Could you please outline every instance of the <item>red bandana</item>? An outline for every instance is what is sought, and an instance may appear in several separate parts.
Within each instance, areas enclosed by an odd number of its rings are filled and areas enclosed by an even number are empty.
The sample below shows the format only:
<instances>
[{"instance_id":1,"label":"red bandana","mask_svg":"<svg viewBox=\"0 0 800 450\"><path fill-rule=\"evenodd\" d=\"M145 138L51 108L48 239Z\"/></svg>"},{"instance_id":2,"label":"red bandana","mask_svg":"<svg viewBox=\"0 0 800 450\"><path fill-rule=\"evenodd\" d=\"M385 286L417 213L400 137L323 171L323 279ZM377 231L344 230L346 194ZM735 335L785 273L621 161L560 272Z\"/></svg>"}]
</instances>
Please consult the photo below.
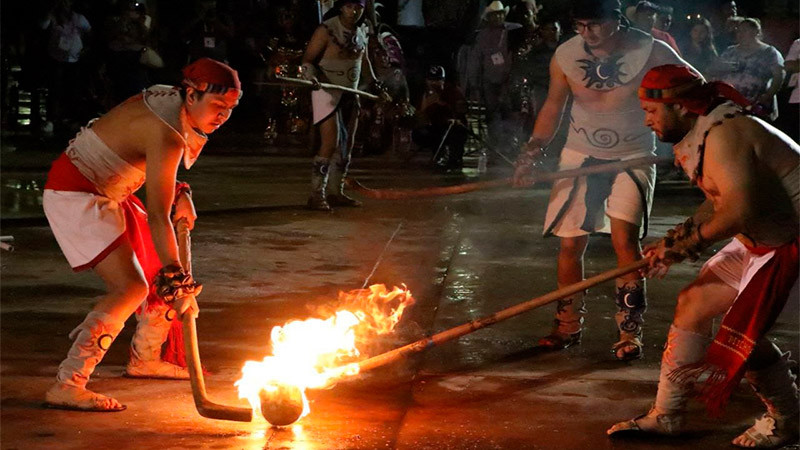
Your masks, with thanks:
<instances>
[{"instance_id":1,"label":"red bandana","mask_svg":"<svg viewBox=\"0 0 800 450\"><path fill-rule=\"evenodd\" d=\"M196 89L204 92L215 93L234 96L238 99L242 93L241 83L238 76L238 72L227 65L218 61L208 58L201 58L183 68L183 83Z\"/></svg>"},{"instance_id":2,"label":"red bandana","mask_svg":"<svg viewBox=\"0 0 800 450\"><path fill-rule=\"evenodd\" d=\"M718 103L720 98L731 100L744 107L749 106L750 102L729 84L716 81L707 83L702 75L684 65L663 65L650 69L644 77L638 92L640 100L662 103L677 103L687 108L690 112L700 115L707 113L710 107Z\"/></svg>"}]
</instances>

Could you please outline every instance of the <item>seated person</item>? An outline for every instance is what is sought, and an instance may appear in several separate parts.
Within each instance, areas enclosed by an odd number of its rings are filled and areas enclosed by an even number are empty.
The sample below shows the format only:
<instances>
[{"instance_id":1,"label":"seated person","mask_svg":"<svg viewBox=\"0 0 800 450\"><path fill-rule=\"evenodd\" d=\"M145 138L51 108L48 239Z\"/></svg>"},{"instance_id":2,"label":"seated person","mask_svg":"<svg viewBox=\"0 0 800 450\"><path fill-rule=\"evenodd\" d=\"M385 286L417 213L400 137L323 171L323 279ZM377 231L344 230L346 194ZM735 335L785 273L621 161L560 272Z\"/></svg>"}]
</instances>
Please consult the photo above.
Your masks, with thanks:
<instances>
[{"instance_id":1,"label":"seated person","mask_svg":"<svg viewBox=\"0 0 800 450\"><path fill-rule=\"evenodd\" d=\"M417 125L413 132L413 141L421 147L432 150L437 158L436 162L437 166L448 171L460 171L463 164L463 153L468 131L466 127L466 99L457 87L445 82L445 69L440 66L431 66L426 77L426 89L417 112Z\"/></svg>"}]
</instances>

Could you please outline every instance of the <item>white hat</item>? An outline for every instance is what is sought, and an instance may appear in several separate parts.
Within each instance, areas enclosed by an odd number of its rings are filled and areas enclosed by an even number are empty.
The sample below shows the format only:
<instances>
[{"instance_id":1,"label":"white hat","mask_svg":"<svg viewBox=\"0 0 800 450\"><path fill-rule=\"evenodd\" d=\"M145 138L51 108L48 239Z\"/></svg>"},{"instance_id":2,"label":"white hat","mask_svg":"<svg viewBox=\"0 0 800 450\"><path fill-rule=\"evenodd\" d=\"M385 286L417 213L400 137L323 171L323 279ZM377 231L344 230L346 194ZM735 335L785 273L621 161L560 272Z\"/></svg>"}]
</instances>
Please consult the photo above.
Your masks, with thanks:
<instances>
[{"instance_id":1,"label":"white hat","mask_svg":"<svg viewBox=\"0 0 800 450\"><path fill-rule=\"evenodd\" d=\"M504 7L501 1L495 0L485 8L484 12L482 17L485 18L488 14L500 12L504 12L504 14L508 14L510 7Z\"/></svg>"}]
</instances>

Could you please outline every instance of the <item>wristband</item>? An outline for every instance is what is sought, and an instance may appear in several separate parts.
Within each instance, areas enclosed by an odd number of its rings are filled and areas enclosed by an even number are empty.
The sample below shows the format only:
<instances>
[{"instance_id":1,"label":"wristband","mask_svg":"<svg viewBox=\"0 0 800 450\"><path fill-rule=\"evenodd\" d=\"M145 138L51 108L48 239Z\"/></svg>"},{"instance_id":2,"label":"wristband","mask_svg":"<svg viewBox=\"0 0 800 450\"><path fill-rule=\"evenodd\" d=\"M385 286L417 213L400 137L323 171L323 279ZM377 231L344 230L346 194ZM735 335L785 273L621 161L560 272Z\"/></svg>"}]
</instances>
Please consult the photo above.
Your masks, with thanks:
<instances>
[{"instance_id":1,"label":"wristband","mask_svg":"<svg viewBox=\"0 0 800 450\"><path fill-rule=\"evenodd\" d=\"M177 299L190 295L199 295L202 289L202 285L198 283L180 266L172 264L161 268L153 281L155 292L159 297L163 299L164 303L171 306Z\"/></svg>"}]
</instances>

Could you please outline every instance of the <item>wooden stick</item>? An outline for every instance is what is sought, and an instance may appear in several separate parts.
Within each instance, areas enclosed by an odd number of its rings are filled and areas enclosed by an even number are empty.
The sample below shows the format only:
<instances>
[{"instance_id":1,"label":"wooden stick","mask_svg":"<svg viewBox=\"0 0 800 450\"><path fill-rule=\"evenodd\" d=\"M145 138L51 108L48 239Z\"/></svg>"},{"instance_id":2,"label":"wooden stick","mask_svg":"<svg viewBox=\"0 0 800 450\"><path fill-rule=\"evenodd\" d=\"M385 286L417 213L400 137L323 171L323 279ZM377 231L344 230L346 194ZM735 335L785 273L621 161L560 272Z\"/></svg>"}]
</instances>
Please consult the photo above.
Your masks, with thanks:
<instances>
[{"instance_id":1,"label":"wooden stick","mask_svg":"<svg viewBox=\"0 0 800 450\"><path fill-rule=\"evenodd\" d=\"M634 263L616 269L610 270L580 282L568 286L497 312L489 316L469 322L415 342L365 360L358 363L361 372L372 369L395 362L410 355L458 338L465 335L533 309L585 290L596 285L644 268L649 264L649 259L643 259Z\"/></svg>"},{"instance_id":2,"label":"wooden stick","mask_svg":"<svg viewBox=\"0 0 800 450\"><path fill-rule=\"evenodd\" d=\"M320 82L319 86L324 89L333 90L338 90L358 95L362 97L377 101L381 97L367 92L352 88L329 83L324 83ZM274 77L282 82L294 85L312 88L316 85L311 81L302 79L285 77L278 75Z\"/></svg>"},{"instance_id":3,"label":"wooden stick","mask_svg":"<svg viewBox=\"0 0 800 450\"><path fill-rule=\"evenodd\" d=\"M211 401L207 395L200 359L196 327L195 317L190 314L186 314L182 318L187 367L189 373L193 397L197 411L201 416L212 419L248 422L252 421L252 409L218 404ZM190 232L186 220L182 219L176 224L177 238L181 263L186 270L191 272L191 241Z\"/></svg>"},{"instance_id":4,"label":"wooden stick","mask_svg":"<svg viewBox=\"0 0 800 450\"><path fill-rule=\"evenodd\" d=\"M433 187L417 189L370 189L361 184L357 179L347 178L346 183L352 188L366 197L387 200L421 198L459 194L493 187L510 186L513 178L507 178L469 183L452 186ZM674 161L671 157L648 156L633 159L553 172L547 172L533 173L533 183L553 181L562 178L571 178L593 174L611 172L617 172L638 166L668 162Z\"/></svg>"}]
</instances>

